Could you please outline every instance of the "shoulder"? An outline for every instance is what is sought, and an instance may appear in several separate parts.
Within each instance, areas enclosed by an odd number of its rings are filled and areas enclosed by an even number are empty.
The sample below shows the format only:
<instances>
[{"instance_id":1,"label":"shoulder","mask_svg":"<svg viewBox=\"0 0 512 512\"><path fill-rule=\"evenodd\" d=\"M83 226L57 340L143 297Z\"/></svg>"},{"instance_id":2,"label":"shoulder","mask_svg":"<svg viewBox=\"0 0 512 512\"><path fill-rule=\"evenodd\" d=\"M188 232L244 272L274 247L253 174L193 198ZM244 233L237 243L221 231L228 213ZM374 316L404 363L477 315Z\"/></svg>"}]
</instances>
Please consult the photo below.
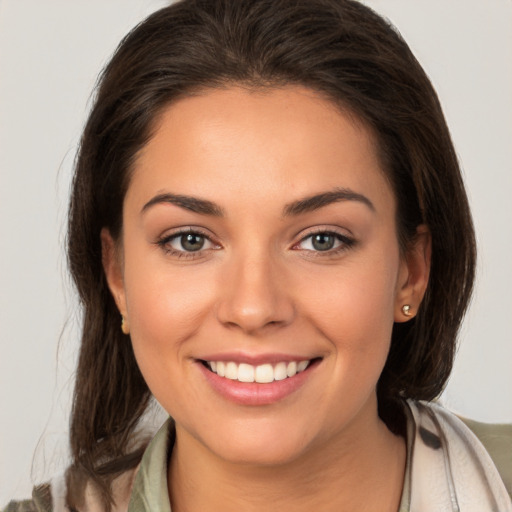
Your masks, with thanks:
<instances>
[{"instance_id":1,"label":"shoulder","mask_svg":"<svg viewBox=\"0 0 512 512\"><path fill-rule=\"evenodd\" d=\"M495 424L483 423L460 417L462 421L476 436L488 452L497 468L509 494L512 496L512 424Z\"/></svg>"},{"instance_id":2,"label":"shoulder","mask_svg":"<svg viewBox=\"0 0 512 512\"><path fill-rule=\"evenodd\" d=\"M34 487L32 494L32 499L20 501L11 501L2 512L52 512L53 510L51 491L50 483Z\"/></svg>"},{"instance_id":3,"label":"shoulder","mask_svg":"<svg viewBox=\"0 0 512 512\"><path fill-rule=\"evenodd\" d=\"M76 509L68 507L66 504L68 498L67 494L68 490L64 483L55 480L49 483L34 487L32 494L32 499L17 501L12 501L0 512L102 512L104 509L101 499L93 486L89 484L86 485L83 500L79 500L81 504ZM128 508L133 482L139 467L126 471L112 481L112 489L114 504L112 508L112 512L125 512Z\"/></svg>"},{"instance_id":4,"label":"shoulder","mask_svg":"<svg viewBox=\"0 0 512 512\"><path fill-rule=\"evenodd\" d=\"M117 475L111 482L110 486L112 493L113 505L110 512L126 512L129 508L133 492L141 497L147 491L146 487L151 487L150 491L155 491L155 480L161 480L160 485L167 495L166 478L160 478L161 469L166 468L168 453L174 443L174 423L169 418L161 427L151 441L148 437L141 443L142 457L134 468L132 465L126 469L115 470ZM32 494L32 499L17 501L11 501L1 512L103 512L105 508L101 493L91 480L79 480L79 485L74 485L73 473L69 467L65 473L55 478L49 483L35 487Z\"/></svg>"},{"instance_id":5,"label":"shoulder","mask_svg":"<svg viewBox=\"0 0 512 512\"><path fill-rule=\"evenodd\" d=\"M451 461L456 466L467 467L471 459L477 462L480 467L486 466L491 476L493 472L496 478L501 477L507 493L512 498L512 424L493 424L483 423L460 417L446 409L436 402L425 402L409 400L406 402L413 413L423 438L422 427L430 425L443 437L450 447L450 451L455 458Z\"/></svg>"}]
</instances>

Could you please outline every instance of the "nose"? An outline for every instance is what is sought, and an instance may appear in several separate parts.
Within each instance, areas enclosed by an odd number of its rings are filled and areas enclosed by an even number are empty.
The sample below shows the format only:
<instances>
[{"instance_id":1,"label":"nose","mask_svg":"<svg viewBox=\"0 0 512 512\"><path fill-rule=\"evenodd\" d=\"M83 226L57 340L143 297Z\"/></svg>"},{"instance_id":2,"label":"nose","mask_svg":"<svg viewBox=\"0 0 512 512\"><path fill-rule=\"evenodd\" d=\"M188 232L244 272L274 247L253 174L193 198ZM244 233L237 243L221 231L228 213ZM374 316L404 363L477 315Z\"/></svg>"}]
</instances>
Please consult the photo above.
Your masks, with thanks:
<instances>
[{"instance_id":1,"label":"nose","mask_svg":"<svg viewBox=\"0 0 512 512\"><path fill-rule=\"evenodd\" d=\"M222 291L217 306L217 319L224 325L231 328L237 328L249 334L256 335L273 327L285 326L291 323L295 315L295 309L286 282L285 272L267 255L241 257L227 264L227 269L223 276Z\"/></svg>"}]
</instances>

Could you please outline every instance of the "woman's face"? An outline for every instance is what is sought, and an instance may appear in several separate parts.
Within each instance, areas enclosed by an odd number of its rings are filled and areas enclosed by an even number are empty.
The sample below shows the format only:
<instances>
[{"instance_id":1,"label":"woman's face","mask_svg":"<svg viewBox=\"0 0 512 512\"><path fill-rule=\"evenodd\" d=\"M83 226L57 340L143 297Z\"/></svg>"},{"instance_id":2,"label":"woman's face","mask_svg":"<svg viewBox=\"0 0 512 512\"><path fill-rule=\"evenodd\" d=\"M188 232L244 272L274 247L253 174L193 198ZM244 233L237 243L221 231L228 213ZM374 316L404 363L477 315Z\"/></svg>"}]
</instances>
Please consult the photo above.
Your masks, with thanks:
<instances>
[{"instance_id":1,"label":"woman's face","mask_svg":"<svg viewBox=\"0 0 512 512\"><path fill-rule=\"evenodd\" d=\"M322 447L364 436L377 424L376 385L388 353L393 322L406 320L401 311L402 304L419 305L428 273L427 243L423 242L402 259L397 240L394 196L379 164L371 134L363 126L308 89L296 87L253 91L232 87L180 100L163 112L153 136L138 157L124 203L122 245L119 259L107 232L103 233L105 268L112 292L130 327L137 362L154 396L176 420L178 435L227 460L268 464L285 462Z\"/></svg>"}]
</instances>

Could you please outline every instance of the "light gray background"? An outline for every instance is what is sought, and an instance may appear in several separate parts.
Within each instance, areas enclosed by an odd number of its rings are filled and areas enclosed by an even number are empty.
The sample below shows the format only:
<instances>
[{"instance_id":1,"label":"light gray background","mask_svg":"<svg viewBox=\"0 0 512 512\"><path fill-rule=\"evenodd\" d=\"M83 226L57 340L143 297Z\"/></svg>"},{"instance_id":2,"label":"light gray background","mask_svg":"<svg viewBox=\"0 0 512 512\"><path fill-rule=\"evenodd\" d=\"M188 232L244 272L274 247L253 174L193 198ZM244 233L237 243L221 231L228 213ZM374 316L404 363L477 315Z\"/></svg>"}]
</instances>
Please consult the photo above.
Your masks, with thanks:
<instances>
[{"instance_id":1,"label":"light gray background","mask_svg":"<svg viewBox=\"0 0 512 512\"><path fill-rule=\"evenodd\" d=\"M75 150L88 107L88 100L97 75L122 36L147 14L166 3L161 0L0 0L0 505L13 497L28 496L33 480L39 482L64 468L67 455L67 421L77 345L79 314L67 274L63 250L68 189ZM461 344L455 369L442 401L460 413L483 421L512 421L512 207L512 4L511 0L370 0L366 2L395 23L429 74L440 95L463 168L474 215L480 251L479 271L476 295L461 335Z\"/></svg>"}]
</instances>

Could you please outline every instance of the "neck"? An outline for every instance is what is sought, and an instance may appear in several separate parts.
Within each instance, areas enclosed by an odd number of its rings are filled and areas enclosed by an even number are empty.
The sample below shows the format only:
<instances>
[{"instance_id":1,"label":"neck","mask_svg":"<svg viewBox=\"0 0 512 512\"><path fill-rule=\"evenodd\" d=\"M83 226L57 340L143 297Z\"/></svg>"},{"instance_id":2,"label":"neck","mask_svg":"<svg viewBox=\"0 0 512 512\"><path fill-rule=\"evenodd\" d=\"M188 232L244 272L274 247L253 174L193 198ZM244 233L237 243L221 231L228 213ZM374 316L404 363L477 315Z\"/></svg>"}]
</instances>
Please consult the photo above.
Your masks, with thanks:
<instances>
[{"instance_id":1,"label":"neck","mask_svg":"<svg viewBox=\"0 0 512 512\"><path fill-rule=\"evenodd\" d=\"M242 510L246 512L293 510L297 512L316 510L328 511L397 512L400 501L404 476L406 453L405 440L392 434L378 417L375 409L373 421L351 426L323 446L319 444L292 461L274 466L267 466L233 463L219 457L177 425L176 442L169 467L169 487L173 512L193 512L199 510L206 512L232 512Z\"/></svg>"}]
</instances>

